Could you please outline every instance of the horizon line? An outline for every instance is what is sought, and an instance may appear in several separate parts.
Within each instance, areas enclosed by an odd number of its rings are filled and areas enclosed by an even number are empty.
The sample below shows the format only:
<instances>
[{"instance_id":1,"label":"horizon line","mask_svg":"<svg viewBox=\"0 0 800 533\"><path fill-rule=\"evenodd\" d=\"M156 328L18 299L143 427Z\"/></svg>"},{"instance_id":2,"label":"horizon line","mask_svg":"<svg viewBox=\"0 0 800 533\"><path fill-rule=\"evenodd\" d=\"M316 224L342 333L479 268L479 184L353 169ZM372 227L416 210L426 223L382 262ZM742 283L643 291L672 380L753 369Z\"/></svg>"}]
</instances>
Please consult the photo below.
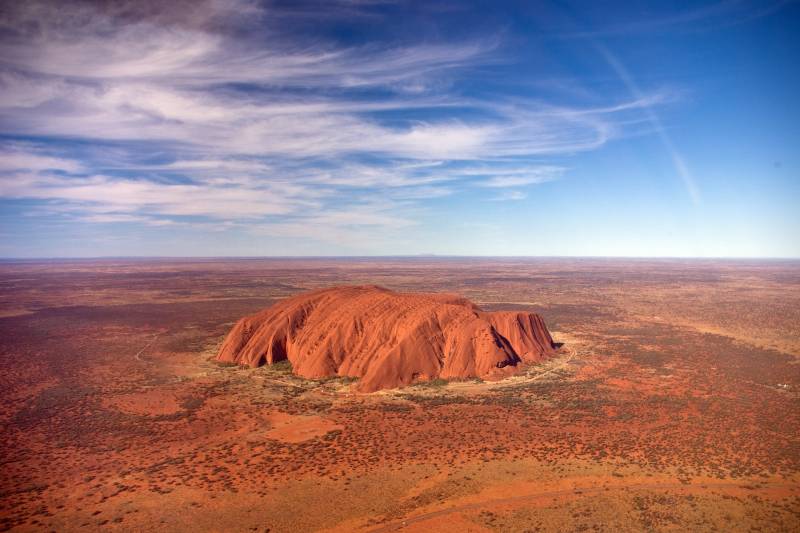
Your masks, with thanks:
<instances>
[{"instance_id":1,"label":"horizon line","mask_svg":"<svg viewBox=\"0 0 800 533\"><path fill-rule=\"evenodd\" d=\"M213 256L192 255L172 256L167 255L73 256L34 256L6 257L0 256L0 262L45 261L77 261L100 260L252 260L321 259L617 259L640 260L727 260L800 261L800 256L679 256L611 255L473 255L451 254L405 254L357 255L352 255L221 255Z\"/></svg>"}]
</instances>

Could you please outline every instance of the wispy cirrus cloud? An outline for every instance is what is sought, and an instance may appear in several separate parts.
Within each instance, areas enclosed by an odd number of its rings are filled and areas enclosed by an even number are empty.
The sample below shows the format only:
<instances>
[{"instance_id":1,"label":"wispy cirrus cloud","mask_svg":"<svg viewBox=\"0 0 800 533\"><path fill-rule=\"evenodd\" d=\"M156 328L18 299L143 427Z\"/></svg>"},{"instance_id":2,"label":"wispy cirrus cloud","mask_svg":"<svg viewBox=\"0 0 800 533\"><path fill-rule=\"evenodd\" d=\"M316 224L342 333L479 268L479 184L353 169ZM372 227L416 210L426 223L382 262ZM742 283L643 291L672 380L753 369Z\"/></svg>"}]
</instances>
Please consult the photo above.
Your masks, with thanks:
<instances>
[{"instance_id":1,"label":"wispy cirrus cloud","mask_svg":"<svg viewBox=\"0 0 800 533\"><path fill-rule=\"evenodd\" d=\"M645 116L660 139L672 162L675 170L682 182L689 196L695 204L700 204L700 192L682 154L677 150L670 136L664 127L658 115L650 104L644 107ZM617 57L607 48L598 44L597 48L611 67L617 74L628 89L637 99L642 99L642 92L628 71Z\"/></svg>"},{"instance_id":2,"label":"wispy cirrus cloud","mask_svg":"<svg viewBox=\"0 0 800 533\"><path fill-rule=\"evenodd\" d=\"M492 199L495 201L514 201L525 200L528 194L523 191L515 190L510 190L508 191L504 191L499 194Z\"/></svg>"},{"instance_id":3,"label":"wispy cirrus cloud","mask_svg":"<svg viewBox=\"0 0 800 533\"><path fill-rule=\"evenodd\" d=\"M631 9L631 6L623 5L623 9L613 17L614 24L597 26L589 30L585 29L563 33L560 37L573 38L591 38L638 35L669 31L696 32L710 31L741 24L776 13L796 2L796 0L720 0L695 6L687 4L683 9L674 10L665 4L646 4L640 9Z\"/></svg>"},{"instance_id":4,"label":"wispy cirrus cloud","mask_svg":"<svg viewBox=\"0 0 800 533\"><path fill-rule=\"evenodd\" d=\"M60 171L76 173L81 172L85 170L84 166L78 161L72 159L60 157L55 157L33 147L23 144L10 144L7 146L0 148L0 169L6 172L13 171Z\"/></svg>"},{"instance_id":5,"label":"wispy cirrus cloud","mask_svg":"<svg viewBox=\"0 0 800 533\"><path fill-rule=\"evenodd\" d=\"M499 62L503 43L497 38L434 42L390 42L344 45L333 39L312 38L286 28L284 23L309 14L301 8L288 9L246 0L196 2L182 12L180 3L146 2L26 2L7 8L0 18L0 92L0 133L12 139L0 156L0 198L34 200L55 212L81 213L83 222L160 225L212 222L263 228L285 235L312 235L342 239L378 228L394 229L415 223L405 212L424 207L426 201L478 187L515 190L502 194L511 201L525 198L524 188L563 177L565 170L546 159L596 149L623 133L624 125L648 120L641 111L664 101L664 95L637 93L633 100L587 105L552 105L535 98L467 95L458 85L466 74ZM109 147L74 153L74 145ZM364 5L351 4L346 9L370 14Z\"/></svg>"},{"instance_id":6,"label":"wispy cirrus cloud","mask_svg":"<svg viewBox=\"0 0 800 533\"><path fill-rule=\"evenodd\" d=\"M52 175L13 173L0 180L0 195L9 198L30 198L59 201L77 204L90 211L129 213L140 212L164 216L204 216L219 219L243 219L288 214L300 209L317 208L319 203L315 198L320 194L292 184L284 187L280 182L247 186L229 186L206 183L197 184L161 183L148 180L121 179L102 175L93 175L86 177L64 177Z\"/></svg>"},{"instance_id":7,"label":"wispy cirrus cloud","mask_svg":"<svg viewBox=\"0 0 800 533\"><path fill-rule=\"evenodd\" d=\"M556 180L562 176L566 169L562 167L547 165L537 165L532 167L478 168L470 168L461 170L460 173L464 175L481 176L486 178L477 184L484 187L499 188L518 187L535 184L538 184Z\"/></svg>"}]
</instances>

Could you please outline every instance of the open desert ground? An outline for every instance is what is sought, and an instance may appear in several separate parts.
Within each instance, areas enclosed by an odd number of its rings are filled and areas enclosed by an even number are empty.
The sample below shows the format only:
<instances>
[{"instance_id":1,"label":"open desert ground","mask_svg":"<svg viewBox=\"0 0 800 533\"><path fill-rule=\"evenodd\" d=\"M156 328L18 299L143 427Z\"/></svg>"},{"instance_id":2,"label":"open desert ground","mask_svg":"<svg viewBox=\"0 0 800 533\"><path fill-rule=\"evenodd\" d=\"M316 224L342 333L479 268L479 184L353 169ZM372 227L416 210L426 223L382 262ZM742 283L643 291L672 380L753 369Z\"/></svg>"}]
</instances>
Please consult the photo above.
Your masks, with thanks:
<instances>
[{"instance_id":1,"label":"open desert ground","mask_svg":"<svg viewBox=\"0 0 800 533\"><path fill-rule=\"evenodd\" d=\"M796 531L800 530L800 263L790 261L559 259L466 259L423 257L390 259L97 260L1 263L0 273L0 529L16 531L340 531ZM239 318L299 292L342 284L375 284L395 290L458 293L488 310L524 310L541 314L559 348L556 356L503 381L437 381L368 394L357 393L349 379L306 380L293 376L287 363L257 369L221 364L214 359L226 333Z\"/></svg>"}]
</instances>

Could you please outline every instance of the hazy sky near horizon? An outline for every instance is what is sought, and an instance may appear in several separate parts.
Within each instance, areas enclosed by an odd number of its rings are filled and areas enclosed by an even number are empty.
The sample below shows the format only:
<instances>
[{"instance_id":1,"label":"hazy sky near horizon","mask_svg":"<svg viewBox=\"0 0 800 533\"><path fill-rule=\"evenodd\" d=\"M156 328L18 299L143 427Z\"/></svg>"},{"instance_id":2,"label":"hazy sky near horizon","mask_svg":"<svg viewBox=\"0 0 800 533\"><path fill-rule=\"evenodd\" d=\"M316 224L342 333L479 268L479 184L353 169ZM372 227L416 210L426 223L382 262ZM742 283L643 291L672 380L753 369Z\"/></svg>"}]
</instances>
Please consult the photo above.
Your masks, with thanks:
<instances>
[{"instance_id":1,"label":"hazy sky near horizon","mask_svg":"<svg viewBox=\"0 0 800 533\"><path fill-rule=\"evenodd\" d=\"M400 2L363 0L268 2L254 0L33 2L5 2L0 9L0 248L1 257L288 255L523 255L800 257L800 3L795 1L637 2Z\"/></svg>"}]
</instances>

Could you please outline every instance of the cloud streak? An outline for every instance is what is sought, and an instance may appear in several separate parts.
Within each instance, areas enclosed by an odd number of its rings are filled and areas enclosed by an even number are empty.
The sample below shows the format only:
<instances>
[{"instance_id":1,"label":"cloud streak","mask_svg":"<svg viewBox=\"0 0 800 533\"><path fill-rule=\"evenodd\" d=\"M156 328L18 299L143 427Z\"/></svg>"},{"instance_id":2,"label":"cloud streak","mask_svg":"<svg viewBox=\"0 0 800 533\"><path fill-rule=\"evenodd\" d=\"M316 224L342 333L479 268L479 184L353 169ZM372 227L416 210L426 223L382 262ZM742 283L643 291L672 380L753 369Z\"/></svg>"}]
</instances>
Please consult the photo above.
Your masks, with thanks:
<instances>
[{"instance_id":1,"label":"cloud streak","mask_svg":"<svg viewBox=\"0 0 800 533\"><path fill-rule=\"evenodd\" d=\"M86 223L163 225L196 224L258 228L286 236L327 236L339 243L378 228L399 229L415 223L408 210L424 209L427 201L475 189L510 189L497 198L523 200L526 188L563 177L566 169L547 160L598 148L622 133L623 125L649 118L667 144L669 140L652 110L664 97L635 90L632 100L558 107L534 98L468 95L458 84L466 75L500 62L503 44L498 38L434 42L392 42L344 45L332 39L309 38L282 26L304 14L302 8L286 10L247 0L195 2L188 16L179 4L150 2L89 3L24 2L6 9L0 21L0 92L0 133L11 139L0 154L0 198L40 201L39 210L76 216ZM371 16L364 6L350 5L347 9Z\"/></svg>"},{"instance_id":2,"label":"cloud streak","mask_svg":"<svg viewBox=\"0 0 800 533\"><path fill-rule=\"evenodd\" d=\"M650 104L643 107L647 118L661 141L671 160L676 173L680 178L692 202L696 205L701 202L700 192L690 171L683 157L676 148L671 138L664 127L658 115ZM597 44L598 50L635 98L642 100L642 92L631 75L618 58L603 45Z\"/></svg>"}]
</instances>

